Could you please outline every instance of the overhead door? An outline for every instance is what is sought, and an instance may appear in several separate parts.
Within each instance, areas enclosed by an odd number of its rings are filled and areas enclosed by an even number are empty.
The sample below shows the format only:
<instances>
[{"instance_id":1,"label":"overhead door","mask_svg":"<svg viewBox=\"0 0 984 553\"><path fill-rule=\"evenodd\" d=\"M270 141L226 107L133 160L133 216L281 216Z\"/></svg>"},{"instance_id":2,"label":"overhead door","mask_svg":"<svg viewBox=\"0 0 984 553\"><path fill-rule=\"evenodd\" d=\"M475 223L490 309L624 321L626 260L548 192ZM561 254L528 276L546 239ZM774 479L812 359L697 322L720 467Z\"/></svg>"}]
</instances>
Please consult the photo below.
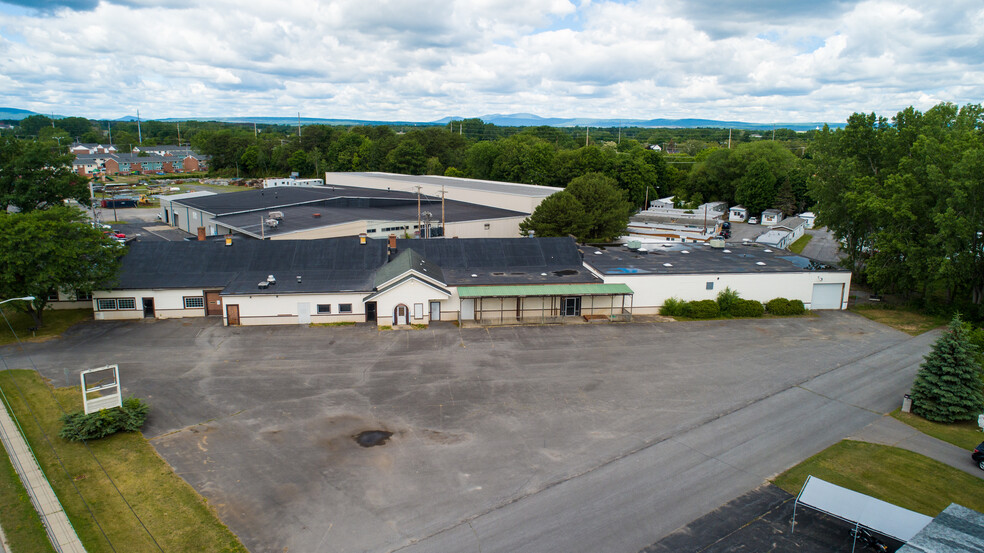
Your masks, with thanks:
<instances>
[{"instance_id":1,"label":"overhead door","mask_svg":"<svg viewBox=\"0 0 984 553\"><path fill-rule=\"evenodd\" d=\"M842 305L844 283L826 284L818 284L813 285L811 309L815 310L820 309L841 309Z\"/></svg>"}]
</instances>

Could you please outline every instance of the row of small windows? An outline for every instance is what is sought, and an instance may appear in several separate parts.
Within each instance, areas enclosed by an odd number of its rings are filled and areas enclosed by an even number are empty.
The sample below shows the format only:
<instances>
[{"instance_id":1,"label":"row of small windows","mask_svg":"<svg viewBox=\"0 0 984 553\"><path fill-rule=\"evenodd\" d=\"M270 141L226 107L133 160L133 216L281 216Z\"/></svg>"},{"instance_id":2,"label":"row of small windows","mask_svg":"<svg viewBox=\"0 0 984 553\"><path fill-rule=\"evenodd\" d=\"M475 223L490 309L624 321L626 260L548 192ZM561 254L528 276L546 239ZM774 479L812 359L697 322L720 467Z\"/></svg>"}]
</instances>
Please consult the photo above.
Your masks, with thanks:
<instances>
[{"instance_id":1,"label":"row of small windows","mask_svg":"<svg viewBox=\"0 0 984 553\"><path fill-rule=\"evenodd\" d=\"M331 314L331 304L317 304L317 314ZM342 304L338 304L338 313L352 313L353 309L351 303L344 303Z\"/></svg>"},{"instance_id":2,"label":"row of small windows","mask_svg":"<svg viewBox=\"0 0 984 553\"><path fill-rule=\"evenodd\" d=\"M102 298L97 300L97 309L101 311L122 310L131 310L136 309L136 305L135 298Z\"/></svg>"}]
</instances>

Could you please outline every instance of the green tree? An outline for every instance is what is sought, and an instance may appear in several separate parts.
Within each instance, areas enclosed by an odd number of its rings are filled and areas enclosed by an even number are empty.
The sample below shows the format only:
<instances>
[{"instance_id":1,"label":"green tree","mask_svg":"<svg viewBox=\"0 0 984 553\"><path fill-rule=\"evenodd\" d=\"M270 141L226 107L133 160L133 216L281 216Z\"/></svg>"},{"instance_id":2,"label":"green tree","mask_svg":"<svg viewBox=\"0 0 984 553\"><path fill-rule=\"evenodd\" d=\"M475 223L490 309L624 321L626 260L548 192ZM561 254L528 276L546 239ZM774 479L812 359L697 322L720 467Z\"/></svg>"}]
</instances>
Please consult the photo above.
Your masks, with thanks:
<instances>
[{"instance_id":1,"label":"green tree","mask_svg":"<svg viewBox=\"0 0 984 553\"><path fill-rule=\"evenodd\" d=\"M410 175L418 175L423 174L426 168L426 154L423 146L415 140L405 138L392 150L386 156L388 170L395 173Z\"/></svg>"},{"instance_id":2,"label":"green tree","mask_svg":"<svg viewBox=\"0 0 984 553\"><path fill-rule=\"evenodd\" d=\"M43 115L32 115L21 120L19 124L20 133L26 135L31 135L36 136L41 128L52 126L52 119Z\"/></svg>"},{"instance_id":3,"label":"green tree","mask_svg":"<svg viewBox=\"0 0 984 553\"><path fill-rule=\"evenodd\" d=\"M624 233L633 209L626 197L626 192L618 188L616 180L599 173L590 173L573 179L565 190L573 196L583 207L585 215L584 229L582 234L576 234L581 240L606 241L614 239Z\"/></svg>"},{"instance_id":4,"label":"green tree","mask_svg":"<svg viewBox=\"0 0 984 553\"><path fill-rule=\"evenodd\" d=\"M961 322L958 316L954 316L947 329L934 344L921 366L911 390L914 412L928 420L946 423L974 419L984 411L984 393L981 366L976 357L976 349L970 340L967 329Z\"/></svg>"},{"instance_id":5,"label":"green tree","mask_svg":"<svg viewBox=\"0 0 984 553\"><path fill-rule=\"evenodd\" d=\"M71 163L74 156L60 151L45 143L19 140L11 137L1 137L0 142L0 210L5 211L11 206L23 211L41 209L61 203L64 199L73 199L85 205L89 205L89 192L84 178L71 171Z\"/></svg>"},{"instance_id":6,"label":"green tree","mask_svg":"<svg viewBox=\"0 0 984 553\"><path fill-rule=\"evenodd\" d=\"M62 206L54 206L49 209L18 213L0 212L0 297L35 296L34 302L16 302L16 308L25 310L39 327L43 322L43 311L48 302L47 297L57 290L89 292L112 281L117 273L122 248L89 223L85 214L78 209Z\"/></svg>"},{"instance_id":7,"label":"green tree","mask_svg":"<svg viewBox=\"0 0 984 553\"><path fill-rule=\"evenodd\" d=\"M739 179L737 188L735 192L735 200L747 208L749 213L757 214L773 205L776 195L776 178L771 170L767 161L763 159L757 159L751 163L743 176Z\"/></svg>"},{"instance_id":8,"label":"green tree","mask_svg":"<svg viewBox=\"0 0 984 553\"><path fill-rule=\"evenodd\" d=\"M547 237L555 237L572 235L578 237L584 236L586 232L586 212L580 201L567 191L562 190L553 194L542 201L530 216L520 223L520 230L523 235L528 236L532 230L536 236Z\"/></svg>"}]
</instances>

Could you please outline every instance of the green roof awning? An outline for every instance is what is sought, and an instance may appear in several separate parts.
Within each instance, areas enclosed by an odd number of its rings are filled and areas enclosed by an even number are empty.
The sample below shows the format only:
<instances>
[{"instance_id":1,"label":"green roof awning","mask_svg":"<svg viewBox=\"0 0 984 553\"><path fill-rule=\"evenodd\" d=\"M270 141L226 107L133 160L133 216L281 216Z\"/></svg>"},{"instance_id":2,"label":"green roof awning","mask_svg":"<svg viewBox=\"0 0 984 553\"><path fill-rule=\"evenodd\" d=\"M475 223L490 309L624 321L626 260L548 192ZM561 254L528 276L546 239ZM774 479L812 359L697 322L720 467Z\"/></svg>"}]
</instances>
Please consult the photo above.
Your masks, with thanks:
<instances>
[{"instance_id":1,"label":"green roof awning","mask_svg":"<svg viewBox=\"0 0 984 553\"><path fill-rule=\"evenodd\" d=\"M561 285L513 285L491 286L469 286L457 287L459 298L502 297L560 296L616 295L633 294L632 290L625 284L573 284Z\"/></svg>"}]
</instances>

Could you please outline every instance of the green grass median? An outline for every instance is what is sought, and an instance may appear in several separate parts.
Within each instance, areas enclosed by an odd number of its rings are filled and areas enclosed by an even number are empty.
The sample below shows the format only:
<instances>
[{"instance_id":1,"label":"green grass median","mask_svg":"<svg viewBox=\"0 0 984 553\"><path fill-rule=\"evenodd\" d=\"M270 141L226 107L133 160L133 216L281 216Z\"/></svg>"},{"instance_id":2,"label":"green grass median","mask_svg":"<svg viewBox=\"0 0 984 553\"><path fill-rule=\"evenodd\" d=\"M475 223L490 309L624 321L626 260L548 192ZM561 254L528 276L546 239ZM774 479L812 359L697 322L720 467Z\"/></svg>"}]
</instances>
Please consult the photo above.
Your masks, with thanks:
<instances>
[{"instance_id":1,"label":"green grass median","mask_svg":"<svg viewBox=\"0 0 984 553\"><path fill-rule=\"evenodd\" d=\"M0 504L0 525L3 529L11 553L55 553L45 530L28 494L2 446L0 446Z\"/></svg>"},{"instance_id":2,"label":"green grass median","mask_svg":"<svg viewBox=\"0 0 984 553\"><path fill-rule=\"evenodd\" d=\"M176 474L140 433L123 433L90 442L91 453L83 444L59 439L61 408L69 412L81 408L81 396L78 387L53 389L32 370L10 370L0 372L0 384L42 467L88 553L120 551L137 552L165 551L172 552L246 552L245 548L218 518L202 496Z\"/></svg>"},{"instance_id":3,"label":"green grass median","mask_svg":"<svg viewBox=\"0 0 984 553\"><path fill-rule=\"evenodd\" d=\"M791 494L798 494L808 475L812 475L832 483L929 516L935 516L953 502L978 511L984 511L984 480L919 454L898 448L848 440L836 444L780 475L773 482Z\"/></svg>"}]
</instances>

